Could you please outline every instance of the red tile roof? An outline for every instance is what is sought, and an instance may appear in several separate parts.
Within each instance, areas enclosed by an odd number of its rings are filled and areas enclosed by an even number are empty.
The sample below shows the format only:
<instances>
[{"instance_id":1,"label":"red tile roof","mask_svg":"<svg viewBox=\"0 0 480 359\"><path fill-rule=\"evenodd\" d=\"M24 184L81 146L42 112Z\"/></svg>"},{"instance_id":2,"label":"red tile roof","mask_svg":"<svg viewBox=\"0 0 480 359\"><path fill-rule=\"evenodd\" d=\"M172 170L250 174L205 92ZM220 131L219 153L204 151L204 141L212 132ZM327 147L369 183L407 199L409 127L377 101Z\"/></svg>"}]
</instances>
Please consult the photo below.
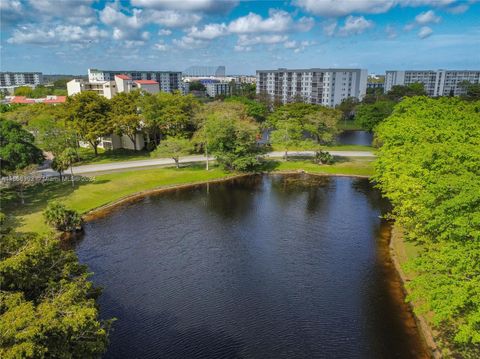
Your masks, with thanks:
<instances>
[{"instance_id":1,"label":"red tile roof","mask_svg":"<svg viewBox=\"0 0 480 359\"><path fill-rule=\"evenodd\" d=\"M59 103L65 103L66 101L66 96L57 96L54 98L48 98L43 101L43 103L52 103L50 104Z\"/></svg>"},{"instance_id":2,"label":"red tile roof","mask_svg":"<svg viewBox=\"0 0 480 359\"><path fill-rule=\"evenodd\" d=\"M117 77L123 80L131 80L131 76L130 78L129 76L124 74L119 74L121 75L115 75L115 77Z\"/></svg>"},{"instance_id":3,"label":"red tile roof","mask_svg":"<svg viewBox=\"0 0 480 359\"><path fill-rule=\"evenodd\" d=\"M10 101L10 103L25 104L35 103L35 100L31 99L28 99L24 96L14 96Z\"/></svg>"},{"instance_id":4,"label":"red tile roof","mask_svg":"<svg viewBox=\"0 0 480 359\"><path fill-rule=\"evenodd\" d=\"M136 82L134 83L143 84L158 84L158 82L153 80L137 80L133 82Z\"/></svg>"}]
</instances>

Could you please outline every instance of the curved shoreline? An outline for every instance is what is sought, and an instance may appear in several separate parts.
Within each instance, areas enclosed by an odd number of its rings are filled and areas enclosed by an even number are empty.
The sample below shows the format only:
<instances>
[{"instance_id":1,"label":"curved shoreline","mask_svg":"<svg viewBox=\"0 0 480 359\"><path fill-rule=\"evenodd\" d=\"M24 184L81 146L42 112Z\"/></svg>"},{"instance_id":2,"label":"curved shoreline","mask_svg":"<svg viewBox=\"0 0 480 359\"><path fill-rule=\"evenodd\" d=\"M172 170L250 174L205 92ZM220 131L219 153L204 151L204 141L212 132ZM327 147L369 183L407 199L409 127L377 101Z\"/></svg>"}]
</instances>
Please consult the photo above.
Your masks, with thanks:
<instances>
[{"instance_id":1,"label":"curved shoreline","mask_svg":"<svg viewBox=\"0 0 480 359\"><path fill-rule=\"evenodd\" d=\"M218 183L254 175L256 173L244 173L216 179L175 185L163 186L135 193L98 207L91 210L82 215L85 221L89 221L106 216L123 205L140 200L148 196L181 189L192 188L196 186L213 183ZM439 359L443 357L434 339L433 331L426 320L424 316L415 313L413 304L409 301L408 305L411 313L415 320L418 334L429 350L434 359ZM393 225L391 225L388 247L389 256L400 279L404 300L408 293L405 285L408 280L400 265L397 252L394 247L394 243L399 240L398 228ZM291 171L260 172L263 175L273 175L277 174L281 175L304 174L325 177L327 176L336 177L369 178L372 176L347 174L312 173L302 170L295 170Z\"/></svg>"},{"instance_id":2,"label":"curved shoreline","mask_svg":"<svg viewBox=\"0 0 480 359\"><path fill-rule=\"evenodd\" d=\"M443 358L443 356L440 349L436 343L435 338L434 331L429 324L425 316L421 314L415 313L414 308L415 308L415 304L411 302L406 303L410 306L412 313L417 323L418 330L427 346L430 350L433 358L438 359ZM406 283L408 282L408 278L402 268L399 259L399 254L394 245L402 241L403 236L400 227L396 224L392 224L390 233L389 250L391 259L396 271L401 279L403 292L405 297L409 294L409 292L406 287Z\"/></svg>"}]
</instances>

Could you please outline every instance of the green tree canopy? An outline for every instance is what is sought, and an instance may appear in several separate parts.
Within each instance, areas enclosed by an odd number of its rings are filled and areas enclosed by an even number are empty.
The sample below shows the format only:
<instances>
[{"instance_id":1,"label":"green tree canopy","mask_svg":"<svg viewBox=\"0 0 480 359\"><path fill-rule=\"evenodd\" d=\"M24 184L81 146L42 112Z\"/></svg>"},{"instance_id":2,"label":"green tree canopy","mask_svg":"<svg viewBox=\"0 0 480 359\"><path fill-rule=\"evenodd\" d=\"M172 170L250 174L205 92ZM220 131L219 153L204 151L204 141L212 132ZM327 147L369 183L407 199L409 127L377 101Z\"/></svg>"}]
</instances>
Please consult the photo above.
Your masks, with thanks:
<instances>
[{"instance_id":1,"label":"green tree canopy","mask_svg":"<svg viewBox=\"0 0 480 359\"><path fill-rule=\"evenodd\" d=\"M162 140L158 147L151 154L152 157L163 157L172 158L175 162L177 168L179 168L179 160L181 156L185 156L189 154L193 151L193 146L192 142L188 139L183 138L179 137L167 137L166 139Z\"/></svg>"},{"instance_id":2,"label":"green tree canopy","mask_svg":"<svg viewBox=\"0 0 480 359\"><path fill-rule=\"evenodd\" d=\"M443 333L455 355L461 357L460 352L470 353L466 357L476 357L480 343L480 163L480 102L464 102L458 98L440 98L414 97L405 99L396 106L392 115L376 127L376 138L379 145L375 179L385 196L389 198L394 207L392 217L404 228L406 240L421 244L423 249L410 266L417 274L408 286L413 290L410 299L421 300L421 311L430 311L434 325Z\"/></svg>"},{"instance_id":3,"label":"green tree canopy","mask_svg":"<svg viewBox=\"0 0 480 359\"><path fill-rule=\"evenodd\" d=\"M235 96L231 96L224 101L229 102L237 102L241 103L245 105L247 114L258 122L264 122L268 114L268 108L262 103L251 99L246 97Z\"/></svg>"},{"instance_id":4,"label":"green tree canopy","mask_svg":"<svg viewBox=\"0 0 480 359\"><path fill-rule=\"evenodd\" d=\"M82 140L90 144L94 150L96 156L98 153L98 147L101 137L111 134L112 130L110 122L110 112L111 108L110 103L107 99L93 92L85 91L68 98L66 105L67 115L73 126Z\"/></svg>"},{"instance_id":5,"label":"green tree canopy","mask_svg":"<svg viewBox=\"0 0 480 359\"><path fill-rule=\"evenodd\" d=\"M141 98L142 94L138 91L134 91L127 93L119 93L111 99L111 125L114 132L120 136L124 135L128 137L133 144L135 150L137 150L137 146L136 135L142 130L143 119L140 113Z\"/></svg>"},{"instance_id":6,"label":"green tree canopy","mask_svg":"<svg viewBox=\"0 0 480 359\"><path fill-rule=\"evenodd\" d=\"M23 128L20 124L9 120L0 119L0 168L3 173L24 168L32 164L40 164L44 160L42 151L34 145L34 136Z\"/></svg>"},{"instance_id":7,"label":"green tree canopy","mask_svg":"<svg viewBox=\"0 0 480 359\"><path fill-rule=\"evenodd\" d=\"M371 104L367 103L363 103L357 106L356 110L355 121L359 126L367 131L373 131L375 127L379 124L391 114L395 105L395 102L391 100L380 100Z\"/></svg>"}]
</instances>

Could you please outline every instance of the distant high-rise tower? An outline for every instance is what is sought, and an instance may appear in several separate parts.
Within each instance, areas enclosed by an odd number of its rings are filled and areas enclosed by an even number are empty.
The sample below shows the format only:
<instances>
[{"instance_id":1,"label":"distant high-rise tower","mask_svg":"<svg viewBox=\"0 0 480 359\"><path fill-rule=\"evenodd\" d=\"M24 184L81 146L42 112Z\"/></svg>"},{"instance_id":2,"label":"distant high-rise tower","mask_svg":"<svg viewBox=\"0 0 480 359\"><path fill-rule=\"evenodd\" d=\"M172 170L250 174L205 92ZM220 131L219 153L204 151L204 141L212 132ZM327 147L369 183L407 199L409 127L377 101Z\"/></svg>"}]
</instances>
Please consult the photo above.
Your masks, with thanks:
<instances>
[{"instance_id":1,"label":"distant high-rise tower","mask_svg":"<svg viewBox=\"0 0 480 359\"><path fill-rule=\"evenodd\" d=\"M224 66L192 66L188 68L182 73L186 76L199 77L225 77L226 73L226 67Z\"/></svg>"}]
</instances>

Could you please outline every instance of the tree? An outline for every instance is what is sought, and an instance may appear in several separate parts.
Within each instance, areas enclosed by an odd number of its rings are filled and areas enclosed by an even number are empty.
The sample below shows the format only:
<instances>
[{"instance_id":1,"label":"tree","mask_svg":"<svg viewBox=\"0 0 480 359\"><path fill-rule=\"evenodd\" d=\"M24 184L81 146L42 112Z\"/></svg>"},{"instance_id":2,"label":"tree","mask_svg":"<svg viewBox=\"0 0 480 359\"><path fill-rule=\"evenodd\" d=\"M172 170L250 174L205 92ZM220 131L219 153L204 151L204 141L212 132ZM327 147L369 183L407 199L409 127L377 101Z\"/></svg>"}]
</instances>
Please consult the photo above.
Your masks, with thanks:
<instances>
[{"instance_id":1,"label":"tree","mask_svg":"<svg viewBox=\"0 0 480 359\"><path fill-rule=\"evenodd\" d=\"M193 81L189 83L189 90L192 91L206 91L206 87L199 81Z\"/></svg>"},{"instance_id":2,"label":"tree","mask_svg":"<svg viewBox=\"0 0 480 359\"><path fill-rule=\"evenodd\" d=\"M396 85L391 88L391 90L386 93L385 97L390 100L397 102L401 100L405 97L422 96L426 96L427 94L422 83L413 83L406 86Z\"/></svg>"},{"instance_id":3,"label":"tree","mask_svg":"<svg viewBox=\"0 0 480 359\"><path fill-rule=\"evenodd\" d=\"M463 81L459 84L460 86L464 92L462 96L463 99L473 101L480 100L480 84L478 83L474 84L467 81Z\"/></svg>"},{"instance_id":4,"label":"tree","mask_svg":"<svg viewBox=\"0 0 480 359\"><path fill-rule=\"evenodd\" d=\"M184 138L176 137L169 137L163 140L162 140L156 150L151 153L151 157L167 157L172 158L175 162L177 168L179 168L179 160L181 156L188 155L193 150L193 146L190 140Z\"/></svg>"},{"instance_id":5,"label":"tree","mask_svg":"<svg viewBox=\"0 0 480 359\"><path fill-rule=\"evenodd\" d=\"M424 97L411 97L398 103L392 115L375 128L377 141L380 146L376 163L374 180L393 206L392 218L404 229L405 239L418 245L419 255L409 263L408 268L415 271L415 275L408 285L412 293L407 299L420 301L417 311L428 312L434 326L442 335L451 351L450 357L478 358L480 341L480 166L480 114L477 103L464 101L454 97L446 97L435 99Z\"/></svg>"},{"instance_id":6,"label":"tree","mask_svg":"<svg viewBox=\"0 0 480 359\"><path fill-rule=\"evenodd\" d=\"M13 231L2 235L2 246L0 246L0 331L0 358L37 358L42 357L73 358L97 358L106 350L108 332L111 321L100 321L95 299L99 293L87 280L86 267L79 264L74 252L60 248L60 242L55 236L41 236L34 234L20 234Z\"/></svg>"},{"instance_id":7,"label":"tree","mask_svg":"<svg viewBox=\"0 0 480 359\"><path fill-rule=\"evenodd\" d=\"M264 122L268 114L268 108L263 103L247 98L248 97L231 96L224 101L229 102L235 102L242 103L246 108L247 115L253 118L258 122Z\"/></svg>"},{"instance_id":8,"label":"tree","mask_svg":"<svg viewBox=\"0 0 480 359\"><path fill-rule=\"evenodd\" d=\"M34 137L19 124L9 120L0 119L0 167L1 173L18 170L26 167L32 164L40 164L44 160L42 151L34 145Z\"/></svg>"},{"instance_id":9,"label":"tree","mask_svg":"<svg viewBox=\"0 0 480 359\"><path fill-rule=\"evenodd\" d=\"M284 149L284 159L288 161L288 152L290 148L298 146L303 140L303 134L301 125L297 121L293 120L284 120L277 123L275 129L271 133L270 137L272 144L280 146Z\"/></svg>"},{"instance_id":10,"label":"tree","mask_svg":"<svg viewBox=\"0 0 480 359\"><path fill-rule=\"evenodd\" d=\"M142 97L141 112L150 137L151 136L157 145L163 136L172 136L191 137L196 129L194 120L194 116L200 105L198 101L191 95L184 96L179 93L169 93L161 92L154 95L146 95Z\"/></svg>"},{"instance_id":11,"label":"tree","mask_svg":"<svg viewBox=\"0 0 480 359\"><path fill-rule=\"evenodd\" d=\"M353 97L348 97L344 99L343 99L339 105L338 104L336 108L342 112L342 119L346 120L350 120L353 119L354 115L354 111L357 106L358 106L359 102L357 98Z\"/></svg>"},{"instance_id":12,"label":"tree","mask_svg":"<svg viewBox=\"0 0 480 359\"><path fill-rule=\"evenodd\" d=\"M74 210L66 208L63 204L54 201L49 203L43 213L44 218L46 223L51 226L57 230L65 232L73 232L81 229L82 221L80 215Z\"/></svg>"},{"instance_id":13,"label":"tree","mask_svg":"<svg viewBox=\"0 0 480 359\"><path fill-rule=\"evenodd\" d=\"M102 136L109 135L112 131L109 119L111 106L107 99L93 92L85 91L67 99L66 107L69 119L82 140L90 144L94 150L96 157L98 154L98 147Z\"/></svg>"},{"instance_id":14,"label":"tree","mask_svg":"<svg viewBox=\"0 0 480 359\"><path fill-rule=\"evenodd\" d=\"M23 96L31 98L33 91L33 90L31 87L27 86L22 86L15 88L14 93L15 96Z\"/></svg>"},{"instance_id":15,"label":"tree","mask_svg":"<svg viewBox=\"0 0 480 359\"><path fill-rule=\"evenodd\" d=\"M198 126L199 128L194 138L198 143L208 147L208 151L214 155L221 166L228 170L249 171L254 170L260 163L259 159L260 151L257 145L256 140L259 130L252 118L247 115L245 106L239 103L217 102L213 102L206 105L197 116Z\"/></svg>"},{"instance_id":16,"label":"tree","mask_svg":"<svg viewBox=\"0 0 480 359\"><path fill-rule=\"evenodd\" d=\"M133 91L128 93L118 93L111 101L111 124L115 133L121 136L125 135L132 141L135 151L137 148L136 137L142 126L142 118L139 113L140 97L141 95L139 91Z\"/></svg>"},{"instance_id":17,"label":"tree","mask_svg":"<svg viewBox=\"0 0 480 359\"><path fill-rule=\"evenodd\" d=\"M355 119L356 123L364 129L368 131L373 131L375 127L385 119L392 114L395 102L390 100L381 100L371 104L361 104L357 107Z\"/></svg>"}]
</instances>

